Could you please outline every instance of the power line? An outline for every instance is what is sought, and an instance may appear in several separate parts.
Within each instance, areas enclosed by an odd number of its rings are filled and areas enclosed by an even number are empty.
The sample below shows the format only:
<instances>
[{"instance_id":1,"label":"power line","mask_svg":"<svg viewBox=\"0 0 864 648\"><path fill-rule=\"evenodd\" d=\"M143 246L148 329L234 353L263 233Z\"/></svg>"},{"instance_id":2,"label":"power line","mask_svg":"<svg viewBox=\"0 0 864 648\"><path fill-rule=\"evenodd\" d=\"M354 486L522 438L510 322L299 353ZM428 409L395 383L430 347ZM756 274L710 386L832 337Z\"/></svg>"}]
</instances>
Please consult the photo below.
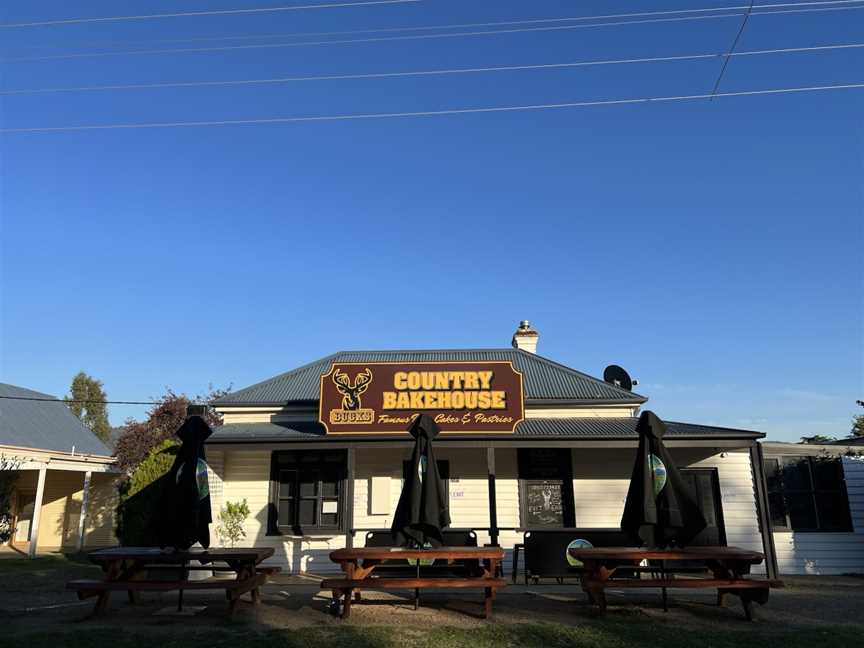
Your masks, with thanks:
<instances>
[{"instance_id":1,"label":"power line","mask_svg":"<svg viewBox=\"0 0 864 648\"><path fill-rule=\"evenodd\" d=\"M551 69L563 69L580 67L645 63L688 61L736 56L754 56L775 54L796 53L864 48L864 43L830 45L731 52L711 53L671 56L600 60L556 63L445 69L413 71L286 77L258 79L173 82L46 88L8 90L0 91L0 95L19 95L70 92L104 91L196 87L232 86L243 85L280 84L296 82L354 80L431 76L511 71L521 71Z\"/></svg>"},{"instance_id":2,"label":"power line","mask_svg":"<svg viewBox=\"0 0 864 648\"><path fill-rule=\"evenodd\" d=\"M76 131L148 129L165 128L279 124L309 122L331 122L338 121L440 116L468 114L517 112L598 106L702 100L714 97L736 97L798 93L864 88L864 83L828 85L731 92L670 96L600 100L546 104L447 109L441 110L385 113L364 113L323 116L305 116L247 119L171 122L155 122L48 127L2 128L0 133L71 132Z\"/></svg>"},{"instance_id":3,"label":"power line","mask_svg":"<svg viewBox=\"0 0 864 648\"><path fill-rule=\"evenodd\" d=\"M200 42L227 40L236 40L284 38L318 36L338 36L363 34L420 31L522 25L548 23L648 17L657 16L708 13L726 11L746 10L751 7L746 4L719 7L695 9L636 12L590 16L518 20L424 26L385 28L316 32L299 32L283 34L224 36L220 37L205 37L178 39L160 39L144 41L154 43L160 42L167 43ZM861 4L862 0L819 0L810 2L779 3L760 5L756 8L782 8L798 6L815 6L845 4ZM76 47L101 47L113 45L118 43L77 44ZM835 7L839 9L846 7Z\"/></svg>"},{"instance_id":4,"label":"power line","mask_svg":"<svg viewBox=\"0 0 864 648\"><path fill-rule=\"evenodd\" d=\"M122 401L100 400L88 400L78 399L62 400L54 398L38 397L28 397L16 396L0 395L0 399L29 401L46 402L50 402L60 404L72 403L93 404L111 404L134 405L153 405L160 404L162 401Z\"/></svg>"},{"instance_id":5,"label":"power line","mask_svg":"<svg viewBox=\"0 0 864 648\"><path fill-rule=\"evenodd\" d=\"M447 33L332 40L224 46L113 51L109 52L63 54L31 57L6 58L0 61L4 63L29 62L140 55L174 54L183 53L207 53L211 52L317 46L396 41L420 40L536 32L541 32L634 25L731 18L743 16L743 12L712 15L682 16L677 17L619 21L591 24L565 25ZM791 13L819 11L834 11L856 9L864 9L864 4L854 6L806 8L752 12L752 15L773 15ZM837 0L841 2L862 2L862 0Z\"/></svg>"},{"instance_id":6,"label":"power line","mask_svg":"<svg viewBox=\"0 0 864 648\"><path fill-rule=\"evenodd\" d=\"M140 15L65 19L33 22L0 24L0 28L16 28L42 26L56 26L74 24L125 21L137 21L157 19L222 15L254 14L293 11L351 7L360 6L401 4L421 2L423 0L368 0L359 2L347 2L323 4L295 5L261 8L236 9L224 10L212 10Z\"/></svg>"},{"instance_id":7,"label":"power line","mask_svg":"<svg viewBox=\"0 0 864 648\"><path fill-rule=\"evenodd\" d=\"M750 0L750 4L733 41L726 57L725 57L711 94L716 94L719 89L721 82L730 59L733 54L742 35L753 8L754 0Z\"/></svg>"}]
</instances>

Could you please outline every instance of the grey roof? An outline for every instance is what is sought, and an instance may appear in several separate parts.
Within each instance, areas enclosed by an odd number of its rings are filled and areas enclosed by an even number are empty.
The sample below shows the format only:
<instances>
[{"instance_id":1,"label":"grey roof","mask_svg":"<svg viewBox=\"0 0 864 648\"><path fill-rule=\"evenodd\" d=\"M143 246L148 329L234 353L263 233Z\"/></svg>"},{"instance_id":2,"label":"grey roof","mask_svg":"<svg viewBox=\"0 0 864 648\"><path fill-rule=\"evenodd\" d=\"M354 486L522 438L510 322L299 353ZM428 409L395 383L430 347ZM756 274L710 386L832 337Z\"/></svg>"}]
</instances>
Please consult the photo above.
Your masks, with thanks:
<instances>
[{"instance_id":1,"label":"grey roof","mask_svg":"<svg viewBox=\"0 0 864 648\"><path fill-rule=\"evenodd\" d=\"M16 446L37 449L70 452L74 446L76 454L111 456L111 451L71 411L63 402L50 395L8 384L0 383L0 396L24 398L48 398L52 401L28 400L18 400L11 398L0 398L0 445Z\"/></svg>"},{"instance_id":2,"label":"grey roof","mask_svg":"<svg viewBox=\"0 0 864 648\"><path fill-rule=\"evenodd\" d=\"M635 428L638 419L633 417L622 418L614 417L579 417L575 418L530 418L519 423L513 437L614 440L623 439L634 439L638 437ZM340 435L326 436L323 427L317 422L282 424L270 423L229 424L217 427L208 442L212 443L227 442L274 442L304 440L326 440L332 442L345 442L347 437ZM759 439L765 435L754 431L667 421L667 438L690 439L703 438L730 439ZM501 435L502 438L513 438L508 435Z\"/></svg>"},{"instance_id":3,"label":"grey roof","mask_svg":"<svg viewBox=\"0 0 864 648\"><path fill-rule=\"evenodd\" d=\"M282 405L293 402L317 402L320 388L320 376L328 371L333 362L387 362L460 361L511 361L514 367L523 374L524 396L526 400L541 401L580 402L607 404L642 404L646 398L560 364L541 356L513 348L499 349L423 350L391 351L345 351L336 353L272 378L226 395L214 401L214 405Z\"/></svg>"}]
</instances>

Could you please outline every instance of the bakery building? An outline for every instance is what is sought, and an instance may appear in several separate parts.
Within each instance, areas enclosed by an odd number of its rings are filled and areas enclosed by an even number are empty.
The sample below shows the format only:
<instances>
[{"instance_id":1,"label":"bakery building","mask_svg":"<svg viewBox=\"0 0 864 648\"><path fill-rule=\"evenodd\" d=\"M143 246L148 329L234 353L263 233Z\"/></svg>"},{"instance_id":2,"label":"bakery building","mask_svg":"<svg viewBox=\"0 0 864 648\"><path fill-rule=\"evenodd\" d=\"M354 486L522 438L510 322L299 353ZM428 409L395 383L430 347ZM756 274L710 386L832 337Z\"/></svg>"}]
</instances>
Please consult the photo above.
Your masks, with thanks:
<instances>
[{"instance_id":1,"label":"bakery building","mask_svg":"<svg viewBox=\"0 0 864 648\"><path fill-rule=\"evenodd\" d=\"M474 530L479 544L496 544L511 552L529 529L618 529L637 445L636 421L647 400L619 382L606 382L537 354L538 333L523 321L505 348L478 349L338 352L224 396L213 403L225 421L208 440L207 450L214 515L225 501L247 500L251 513L246 526L248 544L275 547L274 561L289 572L318 574L338 569L327 558L333 549L365 545L367 533L389 529L413 442L406 429L415 413L431 414L442 430L435 443L437 460L447 487L452 528ZM690 485L709 524L701 538L702 544L724 544L765 552L768 575L777 574L776 534L771 523L785 516L789 534L842 540L850 550L843 560L817 565L795 556L795 547L784 546L786 565L800 572L839 573L864 570L864 502L860 494L864 464L836 453L829 464L806 464L823 482L781 492L779 463L766 461L761 432L670 421L665 442ZM831 505L842 495L846 505ZM764 467L772 468L770 485ZM819 511L818 517L809 514L809 506Z\"/></svg>"}]
</instances>

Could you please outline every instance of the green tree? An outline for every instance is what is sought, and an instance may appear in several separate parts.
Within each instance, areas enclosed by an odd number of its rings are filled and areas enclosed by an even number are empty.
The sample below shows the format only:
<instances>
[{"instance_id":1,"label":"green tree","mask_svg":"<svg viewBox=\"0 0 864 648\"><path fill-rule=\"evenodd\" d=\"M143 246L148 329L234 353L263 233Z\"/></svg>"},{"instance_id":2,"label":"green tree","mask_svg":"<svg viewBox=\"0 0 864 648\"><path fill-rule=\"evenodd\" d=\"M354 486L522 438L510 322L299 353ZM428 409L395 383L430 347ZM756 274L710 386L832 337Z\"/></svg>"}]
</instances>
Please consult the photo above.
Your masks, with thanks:
<instances>
[{"instance_id":1,"label":"green tree","mask_svg":"<svg viewBox=\"0 0 864 648\"><path fill-rule=\"evenodd\" d=\"M246 532L244 526L245 522L250 513L246 498L241 502L226 502L219 515L219 521L216 532L222 544L230 543L230 547L233 548L237 542L246 537Z\"/></svg>"},{"instance_id":2,"label":"green tree","mask_svg":"<svg viewBox=\"0 0 864 648\"><path fill-rule=\"evenodd\" d=\"M831 442L836 440L832 437L830 437L823 435L815 435L811 436L801 436L800 444L822 444Z\"/></svg>"},{"instance_id":3,"label":"green tree","mask_svg":"<svg viewBox=\"0 0 864 648\"><path fill-rule=\"evenodd\" d=\"M855 438L864 437L864 415L858 415L853 417L853 422L851 431L848 438ZM857 403L859 406L864 407L864 401L858 399Z\"/></svg>"},{"instance_id":4,"label":"green tree","mask_svg":"<svg viewBox=\"0 0 864 648\"><path fill-rule=\"evenodd\" d=\"M70 394L63 398L71 410L76 416L104 442L109 442L111 430L108 418L106 401L107 397L103 388L103 383L82 371L74 376L70 389Z\"/></svg>"}]
</instances>

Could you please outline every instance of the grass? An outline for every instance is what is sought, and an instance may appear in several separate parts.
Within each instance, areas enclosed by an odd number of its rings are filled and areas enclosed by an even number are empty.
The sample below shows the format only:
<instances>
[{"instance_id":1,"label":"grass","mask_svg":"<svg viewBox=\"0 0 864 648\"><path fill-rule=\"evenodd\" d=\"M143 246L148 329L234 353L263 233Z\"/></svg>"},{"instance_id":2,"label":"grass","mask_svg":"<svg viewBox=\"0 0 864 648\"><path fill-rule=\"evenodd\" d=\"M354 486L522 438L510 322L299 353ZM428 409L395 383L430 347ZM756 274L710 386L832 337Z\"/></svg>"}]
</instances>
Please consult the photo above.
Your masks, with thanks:
<instances>
[{"instance_id":1,"label":"grass","mask_svg":"<svg viewBox=\"0 0 864 648\"><path fill-rule=\"evenodd\" d=\"M382 625L368 626L353 622L331 624L288 630L274 628L248 620L217 621L213 626L145 623L126 626L116 622L95 620L77 623L78 612L65 616L42 612L26 619L17 610L28 606L55 603L65 580L86 577L100 577L101 570L81 558L56 554L33 560L10 558L0 559L0 623L5 631L0 634L0 647L32 648L66 646L73 648L166 648L273 647L296 648L469 648L681 648L695 646L702 648L761 648L778 645L788 648L812 648L822 646L833 648L864 648L864 632L861 625L832 624L722 623L709 625L696 619L684 624L636 613L610 615L603 618L584 618L575 625L552 623L489 623L470 628ZM858 619L848 618L848 623L859 623Z\"/></svg>"},{"instance_id":2,"label":"grass","mask_svg":"<svg viewBox=\"0 0 864 648\"><path fill-rule=\"evenodd\" d=\"M843 626L790 628L780 633L763 629L694 631L641 620L604 620L576 626L545 623L492 625L471 629L444 627L420 630L378 626L366 627L346 625L287 631L257 631L247 627L229 627L221 631L189 631L176 628L172 633L159 633L158 637L144 635L142 627L134 630L77 628L74 632L51 633L34 632L0 639L0 646L26 646L30 648L65 646L72 648L109 645L113 648L151 648L155 643L161 647L214 648L240 645L251 648L400 648L406 645L418 648L625 648L680 648L694 646L702 648L761 648L782 643L785 648L810 648L821 645L837 648L860 648L864 639L860 628Z\"/></svg>"}]
</instances>

